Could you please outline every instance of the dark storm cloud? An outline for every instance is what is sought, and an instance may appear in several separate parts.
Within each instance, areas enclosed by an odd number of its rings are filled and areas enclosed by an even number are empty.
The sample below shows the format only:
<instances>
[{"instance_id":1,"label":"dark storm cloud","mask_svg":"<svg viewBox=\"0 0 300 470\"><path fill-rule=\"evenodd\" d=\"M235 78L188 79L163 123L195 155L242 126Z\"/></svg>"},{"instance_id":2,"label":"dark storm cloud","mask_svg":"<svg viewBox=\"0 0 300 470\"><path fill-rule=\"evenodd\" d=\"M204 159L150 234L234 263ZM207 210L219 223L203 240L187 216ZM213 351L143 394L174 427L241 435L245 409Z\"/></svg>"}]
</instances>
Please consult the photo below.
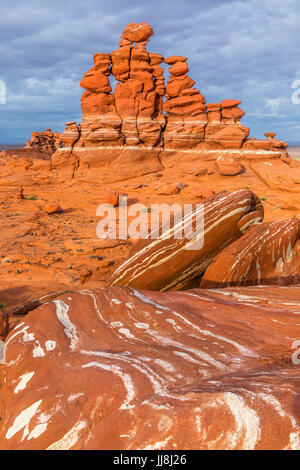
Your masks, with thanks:
<instances>
[{"instance_id":1,"label":"dark storm cloud","mask_svg":"<svg viewBox=\"0 0 300 470\"><path fill-rule=\"evenodd\" d=\"M300 78L299 55L300 17L296 0L264 0L229 1L177 0L170 1L156 0L147 2L112 0L62 1L13 0L0 4L0 54L1 60L0 79L5 81L7 88L7 105L0 105L0 142L23 142L33 130L41 130L49 126L62 131L64 122L75 119L80 120L80 96L82 92L78 84L84 72L92 66L92 57L95 52L108 52L117 48L121 32L130 21L146 21L153 26L155 33L147 49L167 55L174 54L186 55L189 59L190 75L204 94L208 102L217 102L224 98L237 98L243 101L242 107L247 113L243 123L251 127L252 135L262 137L265 130L275 130L280 138L298 141L300 105L291 104L292 82Z\"/></svg>"}]
</instances>

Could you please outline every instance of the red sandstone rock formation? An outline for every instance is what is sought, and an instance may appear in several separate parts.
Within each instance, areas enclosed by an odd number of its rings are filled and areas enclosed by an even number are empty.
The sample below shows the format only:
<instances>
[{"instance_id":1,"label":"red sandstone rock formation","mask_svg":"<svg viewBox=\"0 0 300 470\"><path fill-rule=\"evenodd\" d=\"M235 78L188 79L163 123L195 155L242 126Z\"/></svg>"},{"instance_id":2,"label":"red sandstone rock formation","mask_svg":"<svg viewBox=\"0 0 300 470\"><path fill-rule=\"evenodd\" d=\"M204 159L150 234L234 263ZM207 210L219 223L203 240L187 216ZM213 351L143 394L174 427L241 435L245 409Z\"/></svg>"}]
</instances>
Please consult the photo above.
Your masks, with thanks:
<instances>
[{"instance_id":1,"label":"red sandstone rock formation","mask_svg":"<svg viewBox=\"0 0 300 470\"><path fill-rule=\"evenodd\" d=\"M160 143L161 128L165 123L162 111L162 97L164 93L163 82L163 70L159 65L164 58L158 54L147 53L146 46L149 37L153 34L152 28L144 22L136 25L132 23L125 28L122 36L119 49L109 54L99 53L94 56L94 67L86 73L80 85L87 90L82 97L83 122L81 126L81 139L79 145L101 145L154 146ZM118 82L113 95L108 77L111 73Z\"/></svg>"},{"instance_id":2,"label":"red sandstone rock formation","mask_svg":"<svg viewBox=\"0 0 300 470\"><path fill-rule=\"evenodd\" d=\"M198 289L187 292L165 293L141 292L126 288L111 288L68 293L34 310L6 338L6 363L2 382L5 407L0 435L0 449L128 449L300 449L300 425L297 400L299 389L299 366L293 366L291 358L294 353L293 338L300 338L300 326L295 320L299 311L300 299L299 289L276 287L255 288L250 287L209 291Z\"/></svg>"},{"instance_id":3,"label":"red sandstone rock formation","mask_svg":"<svg viewBox=\"0 0 300 470\"><path fill-rule=\"evenodd\" d=\"M158 290L162 291L182 289L188 285L191 281L202 274L215 257L218 252L241 236L243 223L246 218L249 225L249 214L255 214L254 219L258 216L256 211L260 211L260 221L263 217L263 210L261 204L250 190L241 190L231 194L224 191L204 202L190 214L185 216L181 222L175 222L171 229L165 229L159 237L159 233L149 235L147 239L142 240L136 244L130 257L114 273L111 280L111 285L128 286L140 289ZM200 215L200 223L196 229L196 220ZM201 218L203 214L203 226Z\"/></svg>"},{"instance_id":4,"label":"red sandstone rock formation","mask_svg":"<svg viewBox=\"0 0 300 470\"><path fill-rule=\"evenodd\" d=\"M57 132L52 133L51 129L47 129L43 132L32 132L31 140L27 140L23 148L11 149L6 150L3 152L1 152L2 156L7 156L10 158L16 158L19 160L23 159L46 160L51 160L52 155L55 154L58 149L61 149L63 143L61 139L61 134Z\"/></svg>"},{"instance_id":5,"label":"red sandstone rock formation","mask_svg":"<svg viewBox=\"0 0 300 470\"><path fill-rule=\"evenodd\" d=\"M44 132L32 132L31 140L26 141L26 148L31 150L36 149L42 152L46 152L51 154L53 153L62 146L62 141L58 132L53 133L49 128Z\"/></svg>"},{"instance_id":6,"label":"red sandstone rock formation","mask_svg":"<svg viewBox=\"0 0 300 470\"><path fill-rule=\"evenodd\" d=\"M250 228L248 232L241 238L222 251L208 268L203 277L201 283L201 287L206 288L227 287L237 285L285 284L300 283L300 220L293 218L276 222L272 222L256 225Z\"/></svg>"},{"instance_id":7,"label":"red sandstone rock formation","mask_svg":"<svg viewBox=\"0 0 300 470\"><path fill-rule=\"evenodd\" d=\"M164 105L166 113L167 124L164 133L164 148L168 149L185 148L193 149L199 147L199 143L203 141L205 136L205 127L207 123L206 102L204 97L199 90L193 88L195 81L190 78L187 74L189 70L185 57L173 56L166 59L165 62L170 65L169 72L171 76L167 83L165 97L167 98Z\"/></svg>"},{"instance_id":8,"label":"red sandstone rock formation","mask_svg":"<svg viewBox=\"0 0 300 470\"><path fill-rule=\"evenodd\" d=\"M222 153L234 152L239 156L276 156L281 156L287 160L286 149L287 144L276 139L274 133L266 133L267 140L263 141L252 138L248 139L249 129L241 124L240 120L245 113L238 107L241 101L227 98L219 103L208 103L198 89L194 87L195 81L188 76L187 57L174 55L164 60L162 55L146 51L146 45L153 32L152 27L146 23L130 23L122 34L118 49L110 53L95 53L94 58L94 65L84 76L80 84L86 91L82 94L82 122L78 125L74 122L67 123L61 138L65 145L65 149L60 149L53 157L53 164L58 173L67 179L71 176L89 182L104 182L108 171L112 182L143 174L154 172L162 169L159 157L160 153L183 150L189 152L197 151L200 158L209 152L215 159ZM164 69L160 66L163 61L170 66L169 70L170 76L165 88ZM113 93L109 78L111 74L118 81ZM95 174L99 168L105 171ZM163 96L167 100L163 104Z\"/></svg>"}]
</instances>

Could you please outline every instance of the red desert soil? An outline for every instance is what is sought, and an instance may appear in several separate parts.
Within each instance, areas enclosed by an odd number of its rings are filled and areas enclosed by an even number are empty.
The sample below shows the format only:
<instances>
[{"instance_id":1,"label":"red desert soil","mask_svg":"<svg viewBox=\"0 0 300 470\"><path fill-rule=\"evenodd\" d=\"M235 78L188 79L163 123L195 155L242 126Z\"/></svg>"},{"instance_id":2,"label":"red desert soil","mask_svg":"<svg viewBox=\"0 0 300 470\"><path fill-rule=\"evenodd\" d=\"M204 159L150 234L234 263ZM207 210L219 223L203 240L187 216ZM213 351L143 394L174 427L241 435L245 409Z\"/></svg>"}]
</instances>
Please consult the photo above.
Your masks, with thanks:
<instances>
[{"instance_id":1,"label":"red desert soil","mask_svg":"<svg viewBox=\"0 0 300 470\"><path fill-rule=\"evenodd\" d=\"M201 202L202 198L196 198L192 192L194 188L208 187L216 193L222 190L232 191L247 188L263 199L265 214L264 221L280 220L300 214L300 188L300 167L292 168L278 159L261 162L253 162L243 161L245 173L234 176L223 176L219 174L214 161L202 155L192 161L188 157L184 163L181 155L177 155L163 162L165 168L158 173L150 174L110 184L91 184L72 179L63 183L57 182L55 172L49 169L35 172L29 170L21 171L17 184L15 174L0 179L2 199L0 203L0 218L3 229L0 234L0 251L1 287L0 302L5 304L4 311L10 311L25 301L56 290L70 289L75 290L82 287L81 275L91 270L93 274L86 285L90 287L98 287L104 284L114 270L119 259L128 255L131 244L131 240L98 240L96 233L96 226L100 219L96 214L97 207L106 201L105 190L114 190L122 194L127 194L129 203L139 202L148 207L153 203L192 203ZM159 194L161 187L182 183L187 186L176 194L171 196ZM47 214L43 208L52 203L60 205L64 212L60 213ZM276 189L270 187L266 175L269 168L273 170L271 182L277 179L281 182ZM20 183L24 189L24 199L18 199ZM9 170L0 167L1 174ZM195 175L207 169L206 174ZM112 263L106 267L105 261Z\"/></svg>"}]
</instances>

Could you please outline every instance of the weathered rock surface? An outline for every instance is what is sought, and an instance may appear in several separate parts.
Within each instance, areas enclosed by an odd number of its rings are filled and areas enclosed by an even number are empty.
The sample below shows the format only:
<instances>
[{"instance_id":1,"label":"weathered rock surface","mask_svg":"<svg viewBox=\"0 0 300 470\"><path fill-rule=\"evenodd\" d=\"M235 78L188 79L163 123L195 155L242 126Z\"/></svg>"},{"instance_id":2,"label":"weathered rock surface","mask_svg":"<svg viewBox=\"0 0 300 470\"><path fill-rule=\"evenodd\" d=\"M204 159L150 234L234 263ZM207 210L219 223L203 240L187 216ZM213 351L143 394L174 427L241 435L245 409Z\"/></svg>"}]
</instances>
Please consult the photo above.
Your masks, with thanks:
<instances>
[{"instance_id":1,"label":"weathered rock surface","mask_svg":"<svg viewBox=\"0 0 300 470\"><path fill-rule=\"evenodd\" d=\"M300 449L299 398L299 366L293 366L292 355L296 353L293 343L300 335L300 327L297 321L300 304L300 292L298 288L263 287L208 291L197 289L187 292L167 293L141 292L128 288L111 288L68 293L28 314L6 338L6 364L3 375L3 390L5 409L0 437L0 449L269 449Z\"/></svg>"},{"instance_id":2,"label":"weathered rock surface","mask_svg":"<svg viewBox=\"0 0 300 470\"><path fill-rule=\"evenodd\" d=\"M248 217L250 213L260 211L260 218L263 219L263 211L261 203L257 200L256 196L248 190L241 190L231 194L227 192L223 192L205 201L189 214L184 216L179 223L176 218L170 228L161 228L162 233L149 234L148 238L140 241L135 245L130 257L114 273L111 280L111 285L128 286L141 289L157 290L161 291L182 289L188 285L190 281L200 276L206 269L215 257L217 253L241 236L242 232L238 225L244 217Z\"/></svg>"},{"instance_id":3,"label":"weathered rock surface","mask_svg":"<svg viewBox=\"0 0 300 470\"><path fill-rule=\"evenodd\" d=\"M277 190L282 192L300 193L300 162L295 160L292 168L287 168L287 165L283 161L275 162L269 162L255 161L250 164L251 168L260 179L266 184L269 189L273 190Z\"/></svg>"},{"instance_id":4,"label":"weathered rock surface","mask_svg":"<svg viewBox=\"0 0 300 470\"><path fill-rule=\"evenodd\" d=\"M300 284L300 220L295 218L285 220L260 224L253 226L238 240L222 251L208 268L203 277L201 283L201 287L206 288L227 287L237 285L287 284Z\"/></svg>"}]
</instances>

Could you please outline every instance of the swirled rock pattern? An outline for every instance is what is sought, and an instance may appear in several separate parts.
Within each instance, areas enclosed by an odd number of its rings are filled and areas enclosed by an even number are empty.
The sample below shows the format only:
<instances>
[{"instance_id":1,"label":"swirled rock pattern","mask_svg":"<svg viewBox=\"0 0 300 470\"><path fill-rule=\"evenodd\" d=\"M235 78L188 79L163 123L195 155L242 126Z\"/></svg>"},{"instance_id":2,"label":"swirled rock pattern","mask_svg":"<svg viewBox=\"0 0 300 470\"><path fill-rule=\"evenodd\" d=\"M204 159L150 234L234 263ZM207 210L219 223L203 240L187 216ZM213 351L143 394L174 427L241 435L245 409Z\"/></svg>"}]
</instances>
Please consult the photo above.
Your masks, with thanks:
<instances>
[{"instance_id":1,"label":"swirled rock pattern","mask_svg":"<svg viewBox=\"0 0 300 470\"><path fill-rule=\"evenodd\" d=\"M284 284L300 284L300 220L295 218L266 223L253 226L243 236L221 252L207 269L201 281L201 287L205 288L220 287L227 287L237 285Z\"/></svg>"},{"instance_id":2,"label":"swirled rock pattern","mask_svg":"<svg viewBox=\"0 0 300 470\"><path fill-rule=\"evenodd\" d=\"M299 398L299 367L293 366L292 357L296 357L293 342L299 335L300 289L294 288L255 287L206 291L201 289L172 293L142 292L129 288L107 288L66 294L28 314L6 338L6 363L3 380L5 411L0 437L0 449L275 449L300 449Z\"/></svg>"},{"instance_id":3,"label":"swirled rock pattern","mask_svg":"<svg viewBox=\"0 0 300 470\"><path fill-rule=\"evenodd\" d=\"M254 214L254 220L263 219L263 209L260 203L252 192L248 190L241 190L233 193L223 192L209 199L189 214L185 216L178 222L174 222L170 229L162 230L162 234L158 238L158 233L150 233L149 237L136 244L130 257L114 273L111 280L111 285L129 286L141 289L159 290L161 291L182 289L188 285L190 281L200 276L206 269L215 257L217 253L241 236L245 219L249 224L249 216Z\"/></svg>"}]
</instances>

